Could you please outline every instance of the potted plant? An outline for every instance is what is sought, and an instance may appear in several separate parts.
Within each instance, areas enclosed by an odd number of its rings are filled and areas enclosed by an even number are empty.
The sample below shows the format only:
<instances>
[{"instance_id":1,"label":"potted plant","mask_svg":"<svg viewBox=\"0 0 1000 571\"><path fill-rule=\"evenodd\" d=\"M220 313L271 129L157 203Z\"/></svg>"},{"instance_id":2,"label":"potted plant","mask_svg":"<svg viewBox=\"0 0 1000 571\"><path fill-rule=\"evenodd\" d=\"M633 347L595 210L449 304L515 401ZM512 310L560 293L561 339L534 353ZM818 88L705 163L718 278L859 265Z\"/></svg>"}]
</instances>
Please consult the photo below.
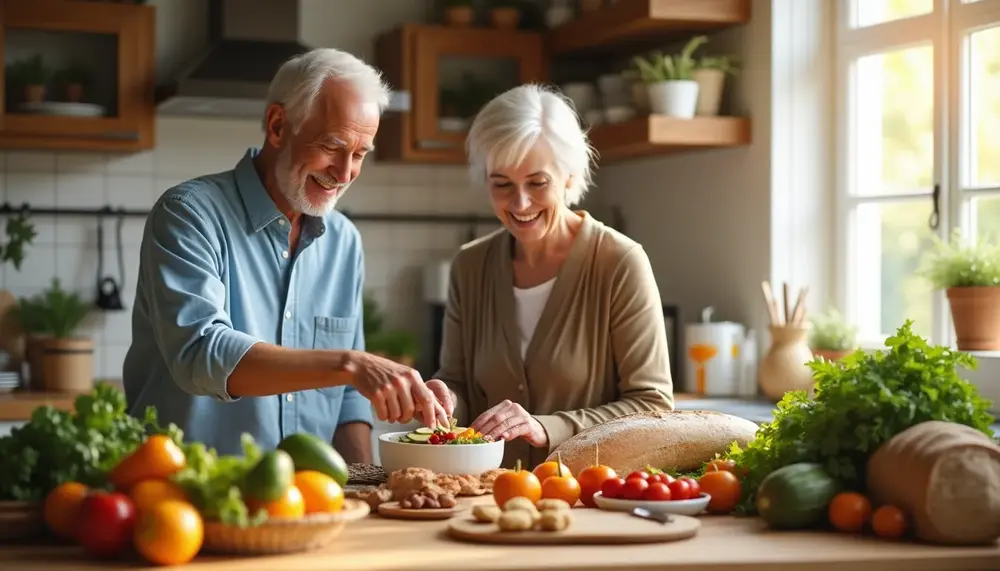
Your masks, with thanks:
<instances>
[{"instance_id":1,"label":"potted plant","mask_svg":"<svg viewBox=\"0 0 1000 571\"><path fill-rule=\"evenodd\" d=\"M454 26L467 27L473 24L475 17L475 13L473 5L473 0L444 0L444 21L447 25Z\"/></svg>"},{"instance_id":2,"label":"potted plant","mask_svg":"<svg viewBox=\"0 0 1000 571\"><path fill-rule=\"evenodd\" d=\"M827 360L836 361L853 352L856 347L857 327L847 322L838 310L831 308L824 313L812 318L809 342L810 348L814 356L821 357Z\"/></svg>"},{"instance_id":3,"label":"potted plant","mask_svg":"<svg viewBox=\"0 0 1000 571\"><path fill-rule=\"evenodd\" d=\"M653 113L670 117L691 118L695 115L698 97L698 84L692 77L696 62L692 54L707 41L707 36L697 36L687 43L679 55L664 55L660 52L654 52L649 60L637 55L633 60L647 89L650 108Z\"/></svg>"},{"instance_id":4,"label":"potted plant","mask_svg":"<svg viewBox=\"0 0 1000 571\"><path fill-rule=\"evenodd\" d=\"M961 351L981 351L1000 350L1000 247L983 240L963 245L960 234L957 230L948 243L935 236L933 246L927 253L920 271L935 289L941 289L946 292L957 339L957 348Z\"/></svg>"},{"instance_id":5,"label":"potted plant","mask_svg":"<svg viewBox=\"0 0 1000 571\"><path fill-rule=\"evenodd\" d=\"M73 63L58 71L53 78L61 91L62 100L68 102L77 103L83 100L85 89L88 88L92 80L92 69L79 62L73 62Z\"/></svg>"},{"instance_id":6,"label":"potted plant","mask_svg":"<svg viewBox=\"0 0 1000 571\"><path fill-rule=\"evenodd\" d=\"M91 305L78 294L63 289L58 279L53 278L50 288L31 297L20 299L18 310L21 323L36 344L35 354L31 356L37 359L36 363L29 362L33 381L41 377L43 389L58 392L87 392L93 389L93 360L94 346L92 338L76 335L77 330L90 311ZM34 368L40 363L40 372Z\"/></svg>"},{"instance_id":7,"label":"potted plant","mask_svg":"<svg viewBox=\"0 0 1000 571\"><path fill-rule=\"evenodd\" d=\"M47 83L50 77L50 72L40 54L29 58L18 60L6 66L5 70L7 83L9 88L20 94L23 102L36 103L44 101L46 97Z\"/></svg>"},{"instance_id":8,"label":"potted plant","mask_svg":"<svg viewBox=\"0 0 1000 571\"><path fill-rule=\"evenodd\" d=\"M6 351L11 358L10 366L12 370L20 370L25 358L27 343L24 326L21 322L17 309L17 298L9 291L3 289L0 293L0 305L3 309L0 318L0 350ZM27 246L31 244L38 234L31 222L28 211L23 210L8 215L5 231L7 243L0 243L0 265L8 263L19 272L26 257Z\"/></svg>"},{"instance_id":9,"label":"potted plant","mask_svg":"<svg viewBox=\"0 0 1000 571\"><path fill-rule=\"evenodd\" d=\"M501 29L517 29L520 22L521 13L519 0L493 0L490 11L491 20L493 27Z\"/></svg>"},{"instance_id":10,"label":"potted plant","mask_svg":"<svg viewBox=\"0 0 1000 571\"><path fill-rule=\"evenodd\" d=\"M726 74L735 74L740 67L731 56L709 56L699 59L691 76L698 84L698 95L696 109L696 114L703 116L713 116L718 115L724 89Z\"/></svg>"},{"instance_id":11,"label":"potted plant","mask_svg":"<svg viewBox=\"0 0 1000 571\"><path fill-rule=\"evenodd\" d=\"M416 337L408 332L402 331L383 331L384 317L377 303L370 293L366 293L363 299L363 327L366 351L370 353L388 358L412 367L419 353L419 343Z\"/></svg>"}]
</instances>

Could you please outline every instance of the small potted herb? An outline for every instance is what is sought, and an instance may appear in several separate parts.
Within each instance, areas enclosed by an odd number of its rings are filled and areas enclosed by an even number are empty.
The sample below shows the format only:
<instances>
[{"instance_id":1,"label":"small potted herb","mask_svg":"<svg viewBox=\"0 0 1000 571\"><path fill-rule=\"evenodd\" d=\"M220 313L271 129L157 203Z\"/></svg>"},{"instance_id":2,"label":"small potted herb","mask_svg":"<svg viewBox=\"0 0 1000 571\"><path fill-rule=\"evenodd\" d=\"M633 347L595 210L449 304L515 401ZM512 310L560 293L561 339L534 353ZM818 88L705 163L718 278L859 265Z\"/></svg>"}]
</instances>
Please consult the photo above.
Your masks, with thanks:
<instances>
[{"instance_id":1,"label":"small potted herb","mask_svg":"<svg viewBox=\"0 0 1000 571\"><path fill-rule=\"evenodd\" d=\"M964 244L957 230L947 242L935 236L933 245L924 258L920 272L935 289L944 290L948 299L957 340L957 348L961 351L983 351L1000 350L1000 247L985 240Z\"/></svg>"},{"instance_id":2,"label":"small potted herb","mask_svg":"<svg viewBox=\"0 0 1000 571\"><path fill-rule=\"evenodd\" d=\"M857 337L857 327L847 322L841 313L833 307L824 313L814 317L810 320L812 325L809 340L810 348L814 356L821 357L830 361L836 361L852 353L856 347Z\"/></svg>"},{"instance_id":3,"label":"small potted herb","mask_svg":"<svg viewBox=\"0 0 1000 571\"><path fill-rule=\"evenodd\" d=\"M20 93L23 102L36 103L44 101L46 97L47 83L51 74L41 55L36 55L29 58L16 61L6 66L5 71L7 85L13 90Z\"/></svg>"},{"instance_id":4,"label":"small potted herb","mask_svg":"<svg viewBox=\"0 0 1000 571\"><path fill-rule=\"evenodd\" d=\"M49 288L31 297L21 299L17 311L21 323L29 337L29 363L32 380L41 379L43 387L34 387L57 392L89 392L93 387L93 363L94 343L90 337L77 335L77 331L91 309L91 304L83 299L79 294L63 289L59 280L54 278Z\"/></svg>"},{"instance_id":5,"label":"small potted herb","mask_svg":"<svg viewBox=\"0 0 1000 571\"><path fill-rule=\"evenodd\" d=\"M698 97L696 109L696 114L703 116L714 116L718 115L724 89L726 76L735 74L739 69L739 64L729 56L710 56L699 59L692 74L692 79L698 83Z\"/></svg>"},{"instance_id":6,"label":"small potted herb","mask_svg":"<svg viewBox=\"0 0 1000 571\"><path fill-rule=\"evenodd\" d=\"M82 101L86 89L90 86L92 79L92 69L79 62L75 62L58 71L54 76L54 81L58 86L64 101L76 103Z\"/></svg>"},{"instance_id":7,"label":"small potted herb","mask_svg":"<svg viewBox=\"0 0 1000 571\"><path fill-rule=\"evenodd\" d=\"M492 0L491 4L490 13L491 20L493 27L501 29L517 29L520 22L521 13L519 0Z\"/></svg>"},{"instance_id":8,"label":"small potted herb","mask_svg":"<svg viewBox=\"0 0 1000 571\"><path fill-rule=\"evenodd\" d=\"M475 17L475 12L472 0L443 0L444 10L444 22L449 26L469 27L474 23Z\"/></svg>"},{"instance_id":9,"label":"small potted herb","mask_svg":"<svg viewBox=\"0 0 1000 571\"><path fill-rule=\"evenodd\" d=\"M698 36L691 39L678 55L665 55L661 52L654 52L648 59L637 55L633 60L642 80L646 84L650 106L652 113L669 117L692 118L696 113L699 89L698 82L693 79L693 73L696 68L695 51L708 40L706 36Z\"/></svg>"}]
</instances>

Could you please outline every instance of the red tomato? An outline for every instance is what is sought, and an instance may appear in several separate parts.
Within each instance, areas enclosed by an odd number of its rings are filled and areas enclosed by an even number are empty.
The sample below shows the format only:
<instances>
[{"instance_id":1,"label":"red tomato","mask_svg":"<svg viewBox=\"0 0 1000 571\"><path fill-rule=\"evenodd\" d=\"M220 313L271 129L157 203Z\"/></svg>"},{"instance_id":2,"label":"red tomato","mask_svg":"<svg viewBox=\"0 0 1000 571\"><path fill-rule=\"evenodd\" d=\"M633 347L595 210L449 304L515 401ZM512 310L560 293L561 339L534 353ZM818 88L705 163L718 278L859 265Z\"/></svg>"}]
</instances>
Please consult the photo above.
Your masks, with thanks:
<instances>
[{"instance_id":1,"label":"red tomato","mask_svg":"<svg viewBox=\"0 0 1000 571\"><path fill-rule=\"evenodd\" d=\"M701 492L700 485L697 480L690 477L685 476L678 479L679 481L683 481L687 483L689 487L689 498L696 498L700 497Z\"/></svg>"},{"instance_id":2,"label":"red tomato","mask_svg":"<svg viewBox=\"0 0 1000 571\"><path fill-rule=\"evenodd\" d=\"M637 478L627 479L622 490L622 498L630 500L638 500L642 498L644 492L649 486L648 480Z\"/></svg>"},{"instance_id":3,"label":"red tomato","mask_svg":"<svg viewBox=\"0 0 1000 571\"><path fill-rule=\"evenodd\" d=\"M648 480L650 476L647 472L641 471L633 471L627 475L625 479L626 481L634 479Z\"/></svg>"},{"instance_id":4,"label":"red tomato","mask_svg":"<svg viewBox=\"0 0 1000 571\"><path fill-rule=\"evenodd\" d=\"M643 492L642 499L648 501L667 501L671 499L671 492L667 484L658 481L649 484L645 491Z\"/></svg>"},{"instance_id":5,"label":"red tomato","mask_svg":"<svg viewBox=\"0 0 1000 571\"><path fill-rule=\"evenodd\" d=\"M660 474L660 479L664 484L668 484L668 485L676 479L671 476L671 475L664 472L664 473Z\"/></svg>"},{"instance_id":6,"label":"red tomato","mask_svg":"<svg viewBox=\"0 0 1000 571\"><path fill-rule=\"evenodd\" d=\"M675 480L669 484L672 499L677 500L684 500L689 499L693 496L690 495L691 489L688 483L683 480Z\"/></svg>"},{"instance_id":7,"label":"red tomato","mask_svg":"<svg viewBox=\"0 0 1000 571\"><path fill-rule=\"evenodd\" d=\"M611 499L617 499L621 498L626 481L620 478L610 478L603 482L600 490L603 497Z\"/></svg>"},{"instance_id":8,"label":"red tomato","mask_svg":"<svg viewBox=\"0 0 1000 571\"><path fill-rule=\"evenodd\" d=\"M96 492L87 496L81 505L77 531L77 539L88 554L97 558L113 558L122 554L131 547L136 511L132 501L128 496L118 493Z\"/></svg>"}]
</instances>

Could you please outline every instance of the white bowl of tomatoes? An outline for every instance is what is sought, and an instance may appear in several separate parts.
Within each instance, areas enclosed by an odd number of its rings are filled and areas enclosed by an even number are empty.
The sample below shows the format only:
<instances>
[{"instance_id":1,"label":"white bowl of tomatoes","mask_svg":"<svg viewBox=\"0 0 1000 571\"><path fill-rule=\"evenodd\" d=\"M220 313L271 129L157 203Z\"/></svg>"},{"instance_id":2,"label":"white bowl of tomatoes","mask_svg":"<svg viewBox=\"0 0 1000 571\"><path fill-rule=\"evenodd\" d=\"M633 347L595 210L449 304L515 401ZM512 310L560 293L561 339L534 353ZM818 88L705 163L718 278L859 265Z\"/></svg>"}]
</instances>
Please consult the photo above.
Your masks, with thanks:
<instances>
[{"instance_id":1,"label":"white bowl of tomatoes","mask_svg":"<svg viewBox=\"0 0 1000 571\"><path fill-rule=\"evenodd\" d=\"M603 483L600 491L594 494L593 499L598 508L611 511L631 511L636 508L643 508L653 512L694 516L703 513L711 500L711 496L701 491L698 481L689 477L675 478L666 473L653 471L635 471L622 478L612 478Z\"/></svg>"}]
</instances>

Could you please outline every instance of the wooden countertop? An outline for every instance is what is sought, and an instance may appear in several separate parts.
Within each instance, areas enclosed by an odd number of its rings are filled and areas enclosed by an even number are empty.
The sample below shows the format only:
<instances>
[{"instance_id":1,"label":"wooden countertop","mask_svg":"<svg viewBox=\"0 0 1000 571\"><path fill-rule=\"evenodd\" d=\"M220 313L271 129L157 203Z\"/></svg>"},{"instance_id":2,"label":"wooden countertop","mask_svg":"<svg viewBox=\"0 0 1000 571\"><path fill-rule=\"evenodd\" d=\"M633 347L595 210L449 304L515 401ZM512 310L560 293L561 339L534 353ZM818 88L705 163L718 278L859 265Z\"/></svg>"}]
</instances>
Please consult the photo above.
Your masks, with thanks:
<instances>
[{"instance_id":1,"label":"wooden countertop","mask_svg":"<svg viewBox=\"0 0 1000 571\"><path fill-rule=\"evenodd\" d=\"M40 391L17 390L12 392L0 394L0 422L19 422L29 420L36 407L50 405L58 409L67 410L72 409L78 394ZM117 379L98 379L94 383L103 382L121 388L121 381Z\"/></svg>"},{"instance_id":2,"label":"wooden countertop","mask_svg":"<svg viewBox=\"0 0 1000 571\"><path fill-rule=\"evenodd\" d=\"M547 546L486 545L459 542L445 535L446 521L400 521L371 516L346 528L331 547L314 552L282 556L240 558L200 557L190 564L176 569L207 571L257 571L268 567L288 571L394 571L414 569L441 571L493 570L498 571L540 570L545 571L674 571L693 569L701 571L901 571L967 571L1000 569L1000 547L958 548L888 542L873 538L827 532L775 532L767 530L760 519L723 516L702 516L702 527L695 538L675 542L645 545ZM85 559L77 548L44 546L2 546L0 553L3 568L23 570L80 571L95 569L147 569L136 562L112 565Z\"/></svg>"}]
</instances>

